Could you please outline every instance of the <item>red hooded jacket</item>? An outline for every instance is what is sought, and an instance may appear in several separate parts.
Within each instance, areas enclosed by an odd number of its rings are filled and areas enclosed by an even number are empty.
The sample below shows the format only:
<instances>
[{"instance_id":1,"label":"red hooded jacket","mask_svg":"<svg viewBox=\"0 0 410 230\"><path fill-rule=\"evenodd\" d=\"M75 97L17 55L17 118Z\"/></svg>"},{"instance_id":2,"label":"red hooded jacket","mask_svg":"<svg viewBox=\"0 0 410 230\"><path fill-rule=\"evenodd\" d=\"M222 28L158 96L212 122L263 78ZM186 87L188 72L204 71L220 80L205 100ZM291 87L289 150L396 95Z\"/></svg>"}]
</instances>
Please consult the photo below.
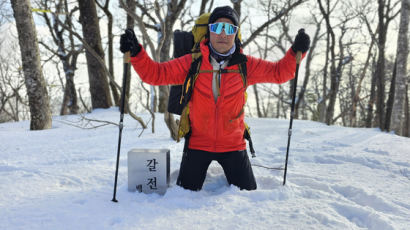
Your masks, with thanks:
<instances>
[{"instance_id":1,"label":"red hooded jacket","mask_svg":"<svg viewBox=\"0 0 410 230\"><path fill-rule=\"evenodd\" d=\"M245 89L240 74L236 72L232 72L222 73L220 84L220 95L215 103L212 87L213 72L207 73L200 73L196 81L190 102L190 113L191 135L188 148L213 152L225 152L242 150L246 150L246 143L244 139L244 115L241 111L245 103ZM246 62L247 68L247 81L249 86L258 83L283 83L293 78L294 76L296 64L295 54L292 49L289 49L284 57L277 62L271 62L243 54L237 49L230 60L228 66L224 69L238 69L238 63ZM191 53L167 62L160 63L153 61L147 54L143 48L140 53L134 57L131 57L131 63L136 71L143 81L149 84L156 85L183 84L186 77L192 61ZM210 51L206 40L200 46L202 57L201 70L212 70L213 68L209 60Z\"/></svg>"}]
</instances>

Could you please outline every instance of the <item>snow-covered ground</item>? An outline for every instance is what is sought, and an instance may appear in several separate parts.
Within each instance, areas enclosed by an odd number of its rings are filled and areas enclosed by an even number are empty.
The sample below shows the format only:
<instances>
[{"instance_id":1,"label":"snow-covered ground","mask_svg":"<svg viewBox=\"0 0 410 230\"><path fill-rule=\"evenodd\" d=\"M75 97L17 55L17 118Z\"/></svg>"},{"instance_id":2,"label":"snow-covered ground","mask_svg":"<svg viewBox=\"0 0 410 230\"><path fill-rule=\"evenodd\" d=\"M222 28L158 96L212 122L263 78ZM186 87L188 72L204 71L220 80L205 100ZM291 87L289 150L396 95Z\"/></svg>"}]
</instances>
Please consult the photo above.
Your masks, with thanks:
<instances>
[{"instance_id":1,"label":"snow-covered ground","mask_svg":"<svg viewBox=\"0 0 410 230\"><path fill-rule=\"evenodd\" d=\"M170 138L162 116L157 114L155 135L147 130L139 137L141 130L136 121L126 115L122 139L121 156L117 196L119 203L111 203L113 187L118 136L118 127L110 125L94 129L82 129L66 124L79 121L81 116L53 117L53 129L41 131L29 131L29 121L0 124L0 230L25 229L177 229L372 229L410 229L410 139L381 132L376 129L345 128L307 121L295 120L291 144L287 181L286 185L282 186L283 172L259 167L253 167L259 188L255 191L241 191L233 186L228 186L221 167L216 163L211 163L203 189L199 192L187 191L175 185L181 157L182 143L177 144ZM171 152L171 186L165 195L134 193L127 191L127 152L133 148L169 148ZM248 119L247 121L251 127L257 158L251 158L251 163L270 167L283 167L286 149L288 120L264 119ZM85 117L119 123L119 111L113 108L106 110L96 110ZM142 114L145 120L149 119L148 115Z\"/></svg>"}]
</instances>

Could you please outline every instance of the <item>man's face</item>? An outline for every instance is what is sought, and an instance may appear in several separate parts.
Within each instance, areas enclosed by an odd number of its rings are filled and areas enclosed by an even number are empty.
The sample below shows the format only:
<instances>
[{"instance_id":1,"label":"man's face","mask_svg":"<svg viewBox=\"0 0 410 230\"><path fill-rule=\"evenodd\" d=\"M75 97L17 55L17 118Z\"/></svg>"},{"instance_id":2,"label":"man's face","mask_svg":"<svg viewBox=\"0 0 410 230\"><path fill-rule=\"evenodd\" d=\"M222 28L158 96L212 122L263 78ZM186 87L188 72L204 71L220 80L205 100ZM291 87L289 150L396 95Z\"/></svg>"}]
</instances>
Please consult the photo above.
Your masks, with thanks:
<instances>
[{"instance_id":1,"label":"man's face","mask_svg":"<svg viewBox=\"0 0 410 230\"><path fill-rule=\"evenodd\" d=\"M220 34L215 34L217 33L210 32L210 41L212 45L213 48L218 52L223 54L228 52L233 46L235 39L236 33L231 35L226 35L224 28ZM229 19L227 18L219 18L218 20L213 23L222 22L224 22L232 24L234 23Z\"/></svg>"}]
</instances>

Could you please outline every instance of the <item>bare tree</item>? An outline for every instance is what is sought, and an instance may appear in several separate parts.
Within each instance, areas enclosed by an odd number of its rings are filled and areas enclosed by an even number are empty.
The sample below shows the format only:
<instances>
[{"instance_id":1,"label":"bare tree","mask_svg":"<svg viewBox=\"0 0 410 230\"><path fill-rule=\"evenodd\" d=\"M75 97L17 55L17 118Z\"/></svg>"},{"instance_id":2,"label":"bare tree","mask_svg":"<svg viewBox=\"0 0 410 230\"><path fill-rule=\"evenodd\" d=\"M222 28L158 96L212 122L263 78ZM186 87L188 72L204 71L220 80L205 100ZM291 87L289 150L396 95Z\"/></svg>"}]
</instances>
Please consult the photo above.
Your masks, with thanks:
<instances>
[{"instance_id":1,"label":"bare tree","mask_svg":"<svg viewBox=\"0 0 410 230\"><path fill-rule=\"evenodd\" d=\"M11 121L18 121L21 119L30 119L28 110L29 108L27 97L21 95L25 95L24 86L24 77L21 68L21 57L17 57L16 53L11 51L18 50L18 44L15 39L6 39L12 34L8 32L8 36L1 36L0 41L0 47L2 47L2 52L0 52L0 123ZM5 0L0 0L0 27L6 31L7 22L13 17L12 13L2 9L7 9L6 2Z\"/></svg>"},{"instance_id":2,"label":"bare tree","mask_svg":"<svg viewBox=\"0 0 410 230\"><path fill-rule=\"evenodd\" d=\"M280 6L276 6L273 10L275 15L257 28L256 30L251 31L251 36L244 41L243 43L243 47L245 47L250 43L264 31L266 27L267 27L273 23L276 22L282 17L289 14L290 11L294 9L298 6L307 1L308 0L289 0L284 3L284 4Z\"/></svg>"},{"instance_id":3,"label":"bare tree","mask_svg":"<svg viewBox=\"0 0 410 230\"><path fill-rule=\"evenodd\" d=\"M51 128L52 122L51 112L49 104L49 99L45 81L42 72L36 31L31 11L30 1L26 0L12 0L11 3L13 10L19 38L20 49L25 79L25 83L29 100L31 120L30 125L30 130L39 130Z\"/></svg>"},{"instance_id":4,"label":"bare tree","mask_svg":"<svg viewBox=\"0 0 410 230\"><path fill-rule=\"evenodd\" d=\"M381 129L385 130L385 82L385 58L386 44L389 24L397 15L400 11L394 12L395 7L400 1L382 0L378 0L378 24L377 43L379 52L378 53L378 58L376 68L375 75L377 90L376 113L378 118L376 122Z\"/></svg>"},{"instance_id":5,"label":"bare tree","mask_svg":"<svg viewBox=\"0 0 410 230\"><path fill-rule=\"evenodd\" d=\"M113 53L114 47L113 41L114 37L112 30L113 30L113 17L111 12L109 8L110 0L105 0L104 4L102 4L97 0L95 0L95 3L102 9L106 16L108 21L107 25L108 47L108 68L110 73L113 78L114 76L114 57ZM120 102L120 96L116 87L113 81L109 81L110 88L113 96L114 102L116 106L119 106Z\"/></svg>"},{"instance_id":6,"label":"bare tree","mask_svg":"<svg viewBox=\"0 0 410 230\"><path fill-rule=\"evenodd\" d=\"M344 51L345 47L342 41L347 29L346 25L351 19L355 17L354 15L349 15L345 10L344 12L345 14L339 26L340 30L341 30L339 39L336 42L336 35L333 28L337 28L332 25L330 20L332 11L340 1L335 1L333 7L330 0L326 0L326 5L322 4L322 0L318 0L319 7L322 14L326 23L327 32L328 36L328 49L327 49L330 54L330 60L329 58L330 66L330 88L329 95L325 95L325 98L329 98L329 103L326 110L326 124L330 125L334 123L334 113L337 95L342 77L343 67L345 65L351 61L352 57L348 55L344 56ZM336 49L337 44L339 53L337 56Z\"/></svg>"},{"instance_id":7,"label":"bare tree","mask_svg":"<svg viewBox=\"0 0 410 230\"><path fill-rule=\"evenodd\" d=\"M405 104L404 112L405 114L405 120L404 131L403 135L407 137L410 137L410 110L409 101L409 97L407 91L408 93L408 84L406 85ZM406 78L410 78L410 74L409 76Z\"/></svg>"},{"instance_id":8,"label":"bare tree","mask_svg":"<svg viewBox=\"0 0 410 230\"><path fill-rule=\"evenodd\" d=\"M320 33L322 21L323 21L323 18L320 20L317 19L313 13L312 17L316 25L316 28L315 33L312 37L312 41L311 46L307 55L306 58L305 74L302 87L301 87L296 101L295 108L295 118L298 119L299 117L299 109L301 104L305 104L305 93L308 89L308 85L311 73L311 64L315 55L315 49L320 39L320 38L324 35Z\"/></svg>"},{"instance_id":9,"label":"bare tree","mask_svg":"<svg viewBox=\"0 0 410 230\"><path fill-rule=\"evenodd\" d=\"M86 48L86 55L89 79L91 98L93 108L108 108L112 106L112 101L108 83L107 76L104 70L105 66L103 67L96 57ZM84 39L98 56L103 60L104 52L102 48L100 31L99 26L99 20L97 16L95 1L93 0L79 0L80 17L80 21L82 25Z\"/></svg>"},{"instance_id":10,"label":"bare tree","mask_svg":"<svg viewBox=\"0 0 410 230\"><path fill-rule=\"evenodd\" d=\"M362 20L365 24L371 38L373 43L376 45L377 49L375 52L369 49L369 53L373 52L376 53L376 57L372 64L372 73L370 93L367 105L367 113L365 122L367 127L378 126L383 130L386 128L385 115L385 95L386 93L385 86L388 82L386 80L386 60L385 56L387 37L388 27L390 23L397 15L399 11L395 12L394 11L399 1L383 0L378 0L378 4L375 9L373 6L374 1L369 0L364 2L360 10L361 14L360 15ZM373 109L375 103L376 105L376 113L374 114ZM377 25L377 28L372 28L373 23ZM378 18L377 23L372 19Z\"/></svg>"},{"instance_id":11,"label":"bare tree","mask_svg":"<svg viewBox=\"0 0 410 230\"><path fill-rule=\"evenodd\" d=\"M396 74L395 81L392 81L392 85L395 85L394 103L393 103L391 123L391 128L396 134L401 135L404 133L403 124L405 124L404 117L404 105L407 92L406 87L408 83L406 78L407 74L407 62L409 50L408 43L409 12L410 10L410 0L402 0L401 14L400 21L399 33L397 45L396 68Z\"/></svg>"},{"instance_id":12,"label":"bare tree","mask_svg":"<svg viewBox=\"0 0 410 230\"><path fill-rule=\"evenodd\" d=\"M266 32L264 35L265 39L264 40L264 44L260 46L258 42L254 40L255 45L258 47L259 54L261 58L266 59L268 54L268 50L269 50L275 46L270 44L271 37L269 34L270 26L266 26L265 30ZM258 117L267 117L268 115L265 103L263 103L263 100L259 94L258 85L255 83L252 87L254 93L256 105L257 113ZM262 1L259 1L259 3L262 7L265 12L266 12L267 20L271 20L272 4L272 0L270 0L266 2ZM239 5L235 7L239 9L240 11L240 9ZM269 99L266 104L269 105ZM263 48L261 47L264 46Z\"/></svg>"},{"instance_id":13,"label":"bare tree","mask_svg":"<svg viewBox=\"0 0 410 230\"><path fill-rule=\"evenodd\" d=\"M0 122L17 121L24 119L29 119L29 113L28 109L29 107L27 99L24 95L25 95L24 86L24 77L22 71L17 69L16 64L21 67L21 61L14 57L9 55L5 57L3 54L0 54ZM0 46L3 45L3 41L0 41Z\"/></svg>"},{"instance_id":14,"label":"bare tree","mask_svg":"<svg viewBox=\"0 0 410 230\"><path fill-rule=\"evenodd\" d=\"M72 34L82 43L84 47L91 56L95 58L95 60L99 63L102 68L102 70L105 74L105 75L109 77L110 81L114 84L116 88L120 90L121 88L114 80L106 66L104 61L102 57L98 55L98 53L84 40L82 36L81 36L76 32L65 25L61 23L59 23L59 25L66 29ZM143 120L135 114L130 111L128 111L131 117L138 121L141 125L143 129L146 129L147 127ZM80 93L80 99L82 103L87 110L88 111L90 111L87 107L85 102L82 99ZM129 104L128 97L125 98L126 107L130 108L129 107Z\"/></svg>"},{"instance_id":15,"label":"bare tree","mask_svg":"<svg viewBox=\"0 0 410 230\"><path fill-rule=\"evenodd\" d=\"M170 47L171 43L173 26L184 8L186 0L172 0L168 1L162 5L155 0L152 4L148 1L136 2L137 10L141 13L138 15L134 12L130 11L124 1L120 0L121 6L126 10L128 14L136 20L139 30L143 36L143 42L147 44L152 54L155 61L163 62L170 59ZM164 119L170 131L171 137L175 140L177 137L178 126L172 114L167 112L167 103L169 91L169 86L159 86L159 112L164 112ZM148 34L148 28L158 33L158 40L156 46Z\"/></svg>"},{"instance_id":16,"label":"bare tree","mask_svg":"<svg viewBox=\"0 0 410 230\"><path fill-rule=\"evenodd\" d=\"M210 4L209 1L210 0L202 0L201 3L199 14L200 15L204 13L205 13L205 9L207 4L209 3L208 12L209 12L213 5L213 2L215 1L211 0Z\"/></svg>"},{"instance_id":17,"label":"bare tree","mask_svg":"<svg viewBox=\"0 0 410 230\"><path fill-rule=\"evenodd\" d=\"M237 12L240 18L241 14L241 5L243 0L231 0L231 2L233 5L233 10L234 8L236 12Z\"/></svg>"},{"instance_id":18,"label":"bare tree","mask_svg":"<svg viewBox=\"0 0 410 230\"><path fill-rule=\"evenodd\" d=\"M374 58L372 64L372 75L370 85L371 83L369 99L367 105L367 113L365 123L367 128L373 127L374 114L373 113L373 108L376 101L376 76L375 72L376 62L376 58Z\"/></svg>"},{"instance_id":19,"label":"bare tree","mask_svg":"<svg viewBox=\"0 0 410 230\"><path fill-rule=\"evenodd\" d=\"M40 0L39 4L42 9L55 9L54 13L47 12L43 12L40 14L44 19L52 37L55 47L51 46L48 41L40 41L40 44L48 50L54 55L57 56L62 63L65 77L65 84L63 84L63 90L64 92L63 99L60 111L60 115L73 114L77 114L79 110L76 89L74 81L75 71L77 67L77 58L84 47L75 43L73 35L60 25L64 24L71 29L73 29L72 15L79 9L76 7L69 9L67 0L60 0L51 5L49 1L45 0ZM65 15L63 16L61 22L60 15Z\"/></svg>"},{"instance_id":20,"label":"bare tree","mask_svg":"<svg viewBox=\"0 0 410 230\"><path fill-rule=\"evenodd\" d=\"M289 28L292 12L295 8L305 2L305 1L288 0L279 2L270 0L271 1L258 1L258 5L256 7L264 13L267 17L265 22L253 29L253 24L251 18L246 18L251 28L251 36L248 38L243 38L243 46L255 45L260 58L266 59L274 52L270 52L274 49L278 49L283 56L288 50L290 45L293 41L293 37L289 33ZM253 85L252 87L255 98L256 106L258 117L265 117L269 116L274 117L286 117L286 110L290 107L289 98L291 94L292 87L289 87L289 91L286 91L284 87L280 85L278 86L270 84L263 84L259 85ZM236 1L234 1L234 8L241 9L239 6L236 6ZM279 100L275 103L270 100L277 98ZM272 88L277 88L277 90L273 90Z\"/></svg>"},{"instance_id":21,"label":"bare tree","mask_svg":"<svg viewBox=\"0 0 410 230\"><path fill-rule=\"evenodd\" d=\"M360 73L359 81L356 85L354 90L351 90L355 93L352 96L352 100L350 118L350 126L355 127L357 126L357 107L361 99L360 98L360 94L362 90L363 85L362 84L365 77L370 64L371 59L373 55L372 54L374 44L374 40L371 40L370 46L369 46L365 63L364 64Z\"/></svg>"},{"instance_id":22,"label":"bare tree","mask_svg":"<svg viewBox=\"0 0 410 230\"><path fill-rule=\"evenodd\" d=\"M390 130L391 115L392 115L393 104L395 91L396 72L397 61L397 57L395 61L394 60L393 68L391 68L393 71L390 83L390 87L386 104L385 124L385 130L388 131Z\"/></svg>"},{"instance_id":23,"label":"bare tree","mask_svg":"<svg viewBox=\"0 0 410 230\"><path fill-rule=\"evenodd\" d=\"M10 1L6 0L0 0L0 25L2 25L6 22L11 18L13 17L9 11L7 6L7 4L8 6Z\"/></svg>"},{"instance_id":24,"label":"bare tree","mask_svg":"<svg viewBox=\"0 0 410 230\"><path fill-rule=\"evenodd\" d=\"M149 90L146 89L143 82L141 80L140 84L142 88L146 95L146 100L144 104L143 101L144 101L143 98L142 92L141 90L140 100L139 100L143 107L147 110L148 110L151 115L151 129L152 133L155 133L155 119L156 117L154 112L150 109L149 96L150 93Z\"/></svg>"}]
</instances>

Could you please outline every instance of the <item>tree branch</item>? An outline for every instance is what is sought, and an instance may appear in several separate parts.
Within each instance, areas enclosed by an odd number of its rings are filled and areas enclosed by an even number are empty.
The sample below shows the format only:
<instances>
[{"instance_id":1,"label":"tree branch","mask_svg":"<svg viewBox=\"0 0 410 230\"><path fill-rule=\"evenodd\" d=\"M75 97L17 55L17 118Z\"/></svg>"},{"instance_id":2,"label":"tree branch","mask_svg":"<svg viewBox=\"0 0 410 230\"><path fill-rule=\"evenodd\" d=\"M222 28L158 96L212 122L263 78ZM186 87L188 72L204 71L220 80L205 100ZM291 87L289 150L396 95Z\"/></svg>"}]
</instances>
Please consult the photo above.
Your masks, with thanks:
<instances>
[{"instance_id":1,"label":"tree branch","mask_svg":"<svg viewBox=\"0 0 410 230\"><path fill-rule=\"evenodd\" d=\"M278 20L283 16L287 14L293 9L297 6L303 3L308 0L298 0L298 1L291 4L286 8L282 10L273 18L269 20L263 24L253 32L252 31L252 35L243 43L243 47L247 46L250 42L251 42L267 27Z\"/></svg>"}]
</instances>

